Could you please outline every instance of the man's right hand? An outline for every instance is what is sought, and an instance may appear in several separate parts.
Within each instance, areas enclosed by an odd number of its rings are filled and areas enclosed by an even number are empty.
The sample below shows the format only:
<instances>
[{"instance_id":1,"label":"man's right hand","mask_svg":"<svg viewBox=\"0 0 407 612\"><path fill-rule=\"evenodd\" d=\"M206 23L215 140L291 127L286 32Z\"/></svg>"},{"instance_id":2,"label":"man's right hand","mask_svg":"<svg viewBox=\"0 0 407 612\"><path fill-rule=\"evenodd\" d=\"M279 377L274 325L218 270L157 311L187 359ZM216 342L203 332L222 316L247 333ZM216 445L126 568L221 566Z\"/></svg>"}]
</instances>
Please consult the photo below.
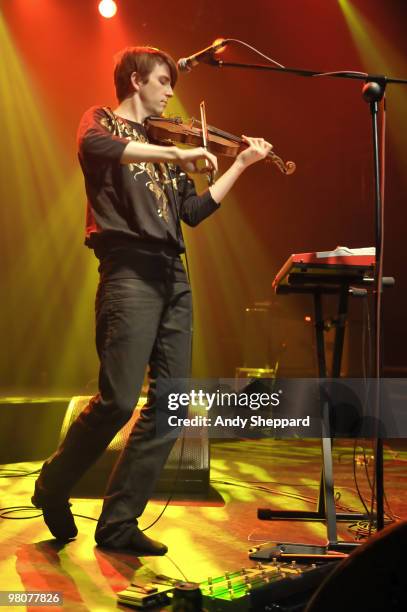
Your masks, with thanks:
<instances>
[{"instance_id":1,"label":"man's right hand","mask_svg":"<svg viewBox=\"0 0 407 612\"><path fill-rule=\"evenodd\" d=\"M186 149L177 148L178 158L177 163L186 173L200 173L217 172L218 168L217 157L202 147L196 147L198 148ZM206 160L204 167L198 168L197 162L201 160Z\"/></svg>"}]
</instances>

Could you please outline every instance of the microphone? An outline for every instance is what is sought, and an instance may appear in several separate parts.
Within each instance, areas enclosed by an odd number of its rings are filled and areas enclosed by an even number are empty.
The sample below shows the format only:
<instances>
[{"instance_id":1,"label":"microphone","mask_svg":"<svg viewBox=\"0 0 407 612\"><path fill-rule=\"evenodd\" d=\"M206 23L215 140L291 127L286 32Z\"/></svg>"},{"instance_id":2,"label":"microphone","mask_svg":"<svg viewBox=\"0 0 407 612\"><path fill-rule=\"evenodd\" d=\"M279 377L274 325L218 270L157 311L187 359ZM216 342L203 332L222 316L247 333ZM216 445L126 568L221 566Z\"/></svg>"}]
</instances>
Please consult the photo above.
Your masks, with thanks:
<instances>
[{"instance_id":1,"label":"microphone","mask_svg":"<svg viewBox=\"0 0 407 612\"><path fill-rule=\"evenodd\" d=\"M188 57L184 58L180 58L177 63L178 70L182 72L188 72L194 67L200 63L209 63L213 59L213 55L217 52L224 49L228 43L230 39L220 39L215 40L212 45Z\"/></svg>"}]
</instances>

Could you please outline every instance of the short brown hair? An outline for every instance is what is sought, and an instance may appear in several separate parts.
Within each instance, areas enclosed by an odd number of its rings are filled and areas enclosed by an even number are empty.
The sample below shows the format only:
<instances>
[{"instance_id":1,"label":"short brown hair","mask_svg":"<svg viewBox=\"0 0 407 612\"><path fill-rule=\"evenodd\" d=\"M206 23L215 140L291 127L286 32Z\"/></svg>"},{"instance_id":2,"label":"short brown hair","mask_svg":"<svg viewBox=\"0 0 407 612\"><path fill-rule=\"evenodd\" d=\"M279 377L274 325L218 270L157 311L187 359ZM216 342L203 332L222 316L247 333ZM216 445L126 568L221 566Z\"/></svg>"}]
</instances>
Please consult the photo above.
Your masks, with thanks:
<instances>
[{"instance_id":1,"label":"short brown hair","mask_svg":"<svg viewBox=\"0 0 407 612\"><path fill-rule=\"evenodd\" d=\"M114 57L115 61L114 78L117 98L120 103L132 91L130 79L132 73L137 72L140 76L142 80L147 80L155 65L165 63L168 67L170 71L171 81L171 86L174 87L178 77L177 67L172 57L163 51L152 47L144 46L137 46L133 47L127 47L118 52Z\"/></svg>"}]
</instances>

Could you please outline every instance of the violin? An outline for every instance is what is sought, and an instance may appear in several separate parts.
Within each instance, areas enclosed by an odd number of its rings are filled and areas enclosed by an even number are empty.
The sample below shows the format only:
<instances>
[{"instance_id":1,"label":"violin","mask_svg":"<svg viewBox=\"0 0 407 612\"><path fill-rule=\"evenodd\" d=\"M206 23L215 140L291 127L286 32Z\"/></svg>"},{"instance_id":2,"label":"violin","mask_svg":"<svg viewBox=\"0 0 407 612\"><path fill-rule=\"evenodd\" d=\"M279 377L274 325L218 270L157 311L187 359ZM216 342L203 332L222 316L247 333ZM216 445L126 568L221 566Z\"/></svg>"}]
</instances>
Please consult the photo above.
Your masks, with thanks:
<instances>
[{"instance_id":1,"label":"violin","mask_svg":"<svg viewBox=\"0 0 407 612\"><path fill-rule=\"evenodd\" d=\"M178 143L197 147L203 145L203 132L200 121L192 118L186 123L180 117L168 118L151 116L146 120L145 125L149 138L163 145L171 145ZM216 155L235 157L245 148L248 146L241 138L212 126L207 125L207 147L209 151ZM291 175L296 169L296 164L291 161L284 162L277 154L270 150L266 159L277 165L282 174Z\"/></svg>"}]
</instances>

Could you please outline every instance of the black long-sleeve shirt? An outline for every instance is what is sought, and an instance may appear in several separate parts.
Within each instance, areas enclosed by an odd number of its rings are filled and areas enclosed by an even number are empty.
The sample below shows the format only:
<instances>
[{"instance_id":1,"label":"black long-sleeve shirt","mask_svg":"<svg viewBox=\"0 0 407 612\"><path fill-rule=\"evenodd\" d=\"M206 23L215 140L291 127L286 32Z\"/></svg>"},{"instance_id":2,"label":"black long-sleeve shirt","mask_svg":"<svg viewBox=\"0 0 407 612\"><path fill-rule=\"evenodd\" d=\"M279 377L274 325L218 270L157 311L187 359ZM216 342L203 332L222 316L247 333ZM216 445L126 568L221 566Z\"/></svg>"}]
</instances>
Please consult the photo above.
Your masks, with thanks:
<instances>
[{"instance_id":1,"label":"black long-sleeve shirt","mask_svg":"<svg viewBox=\"0 0 407 612\"><path fill-rule=\"evenodd\" d=\"M209 191L197 196L193 181L176 166L170 164L143 162L124 164L120 163L121 156L129 141L149 142L144 125L117 116L109 108L92 107L83 116L79 126L78 139L79 159L84 176L87 196L86 233L85 244L94 249L101 262L101 271L112 275L119 274L139 275L161 278L163 262L174 258L186 250L180 224L180 220L191 226L195 226L217 209L220 205L214 201Z\"/></svg>"}]
</instances>

